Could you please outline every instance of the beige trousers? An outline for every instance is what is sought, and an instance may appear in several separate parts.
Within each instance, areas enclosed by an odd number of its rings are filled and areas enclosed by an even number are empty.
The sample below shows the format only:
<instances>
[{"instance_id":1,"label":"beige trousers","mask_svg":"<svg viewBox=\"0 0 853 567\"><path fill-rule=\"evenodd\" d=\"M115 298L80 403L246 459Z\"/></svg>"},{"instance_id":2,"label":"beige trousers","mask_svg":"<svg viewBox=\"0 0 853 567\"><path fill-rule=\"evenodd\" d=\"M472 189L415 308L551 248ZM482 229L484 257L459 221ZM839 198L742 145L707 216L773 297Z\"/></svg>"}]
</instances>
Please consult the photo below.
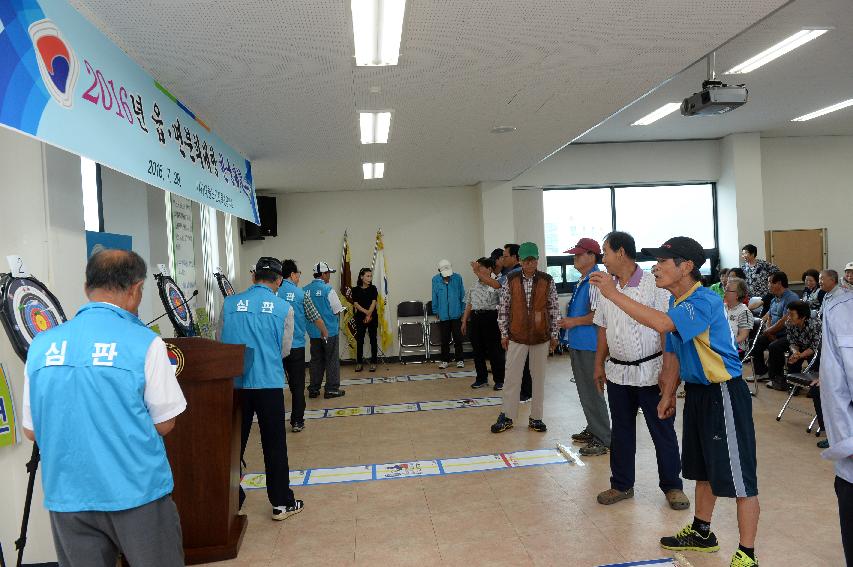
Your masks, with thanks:
<instances>
[{"instance_id":1,"label":"beige trousers","mask_svg":"<svg viewBox=\"0 0 853 567\"><path fill-rule=\"evenodd\" d=\"M522 377L525 362L529 354L532 383L532 394L530 418L542 420L546 362L549 351L549 342L533 345L527 345L509 341L506 357L506 371L503 392L503 413L514 422L517 418Z\"/></svg>"}]
</instances>

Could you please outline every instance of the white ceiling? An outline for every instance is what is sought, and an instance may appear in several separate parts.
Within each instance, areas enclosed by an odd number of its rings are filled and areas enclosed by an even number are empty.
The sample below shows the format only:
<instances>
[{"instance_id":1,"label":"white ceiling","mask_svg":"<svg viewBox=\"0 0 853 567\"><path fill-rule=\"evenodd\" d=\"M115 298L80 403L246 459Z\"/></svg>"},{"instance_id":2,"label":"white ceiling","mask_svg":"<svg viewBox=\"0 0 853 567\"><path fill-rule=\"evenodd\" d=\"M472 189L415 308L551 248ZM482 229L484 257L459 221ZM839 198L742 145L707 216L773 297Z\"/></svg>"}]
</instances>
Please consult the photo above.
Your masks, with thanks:
<instances>
[{"instance_id":1,"label":"white ceiling","mask_svg":"<svg viewBox=\"0 0 853 567\"><path fill-rule=\"evenodd\" d=\"M183 0L150 0L146 2L116 2L112 0L70 0L72 4L217 131L222 138L253 160L257 188L279 190L322 190L367 188L460 186L487 180L510 179L783 4L786 0L706 0L702 2L662 0L540 0L409 0L398 67L355 68L348 0L231 1ZM390 144L360 146L357 110L394 109ZM386 179L366 182L361 179L361 161L386 161ZM490 128L507 125L519 128L513 134L490 135Z\"/></svg>"},{"instance_id":2,"label":"white ceiling","mask_svg":"<svg viewBox=\"0 0 853 567\"><path fill-rule=\"evenodd\" d=\"M806 122L790 122L793 118L853 97L853 2L849 0L798 0L778 11L717 51L716 64L719 79L730 84L745 83L749 91L749 103L736 110L717 117L682 117L678 111L649 126L632 128L631 123L667 102L677 102L699 89L706 76L706 65L704 61L692 66L652 93L611 118L580 139L580 143L603 142L718 138L735 132L761 132L764 137L784 136L853 135L853 107ZM720 75L725 71L802 29L833 27L830 32L750 73L742 75Z\"/></svg>"}]
</instances>

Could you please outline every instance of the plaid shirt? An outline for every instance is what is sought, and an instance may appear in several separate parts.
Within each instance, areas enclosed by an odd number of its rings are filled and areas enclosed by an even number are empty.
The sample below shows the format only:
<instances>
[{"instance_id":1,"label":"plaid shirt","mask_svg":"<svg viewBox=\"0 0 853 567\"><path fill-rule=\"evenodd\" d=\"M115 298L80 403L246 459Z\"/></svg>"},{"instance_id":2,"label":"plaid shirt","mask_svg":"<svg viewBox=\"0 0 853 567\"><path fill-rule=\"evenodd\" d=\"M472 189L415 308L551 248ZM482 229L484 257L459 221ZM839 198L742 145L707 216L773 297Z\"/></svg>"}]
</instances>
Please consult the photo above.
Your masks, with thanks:
<instances>
[{"instance_id":1,"label":"plaid shirt","mask_svg":"<svg viewBox=\"0 0 853 567\"><path fill-rule=\"evenodd\" d=\"M509 319L511 294L507 284L507 278L504 278L500 292L500 301L498 309L498 323L502 338L508 337L509 331ZM547 305L549 316L551 339L557 339L559 332L559 321L561 317L555 283L552 279L550 284ZM527 306L529 309L532 294L533 282L533 277L527 277L522 273L521 277Z\"/></svg>"},{"instance_id":2,"label":"plaid shirt","mask_svg":"<svg viewBox=\"0 0 853 567\"><path fill-rule=\"evenodd\" d=\"M305 315L307 320L313 322L321 318L319 311L317 310L310 297L307 293L304 296L303 306L304 306Z\"/></svg>"},{"instance_id":3,"label":"plaid shirt","mask_svg":"<svg viewBox=\"0 0 853 567\"><path fill-rule=\"evenodd\" d=\"M768 278L771 274L780 271L779 267L764 260L758 259L755 265L751 266L747 263L742 264L742 268L745 272L748 291L751 297L763 297L769 293Z\"/></svg>"},{"instance_id":4,"label":"plaid shirt","mask_svg":"<svg viewBox=\"0 0 853 567\"><path fill-rule=\"evenodd\" d=\"M816 351L820 347L822 334L821 323L818 318L809 318L800 326L791 324L790 320L786 321L785 325L787 332L786 336L791 346L796 346L799 351L802 352L810 348Z\"/></svg>"},{"instance_id":5,"label":"plaid shirt","mask_svg":"<svg viewBox=\"0 0 853 567\"><path fill-rule=\"evenodd\" d=\"M474 284L465 291L464 303L471 305L472 310L476 311L487 310L497 310L499 303L501 290L493 288L478 279Z\"/></svg>"}]
</instances>

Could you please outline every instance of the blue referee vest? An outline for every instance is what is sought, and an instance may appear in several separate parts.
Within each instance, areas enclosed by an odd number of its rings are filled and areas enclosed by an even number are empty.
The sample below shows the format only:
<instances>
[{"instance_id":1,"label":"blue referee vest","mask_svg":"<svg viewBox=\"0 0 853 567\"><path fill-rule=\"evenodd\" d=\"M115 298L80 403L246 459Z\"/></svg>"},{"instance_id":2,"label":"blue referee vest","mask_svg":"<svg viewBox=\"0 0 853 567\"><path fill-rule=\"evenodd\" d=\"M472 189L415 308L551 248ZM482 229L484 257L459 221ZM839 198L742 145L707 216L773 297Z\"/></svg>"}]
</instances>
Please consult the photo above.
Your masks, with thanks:
<instances>
[{"instance_id":1,"label":"blue referee vest","mask_svg":"<svg viewBox=\"0 0 853 567\"><path fill-rule=\"evenodd\" d=\"M71 321L37 335L29 349L26 368L30 381L30 400L35 434L43 462L42 477L46 508L53 512L116 511L138 507L170 494L173 489L173 479L161 436L157 432L144 401L146 353L156 336L134 315L118 307L104 303L89 303L80 309Z\"/></svg>"},{"instance_id":2,"label":"blue referee vest","mask_svg":"<svg viewBox=\"0 0 853 567\"><path fill-rule=\"evenodd\" d=\"M289 280L285 279L278 291L278 296L288 302L294 310L294 335L292 343L292 348L304 348L306 343L305 339L306 325L306 320L304 304L304 299L305 291Z\"/></svg>"},{"instance_id":3,"label":"blue referee vest","mask_svg":"<svg viewBox=\"0 0 853 567\"><path fill-rule=\"evenodd\" d=\"M314 279L311 283L304 287L304 291L309 295L322 318L326 327L330 337L339 335L339 316L332 312L328 297L334 290L331 285L327 284L320 279ZM316 339L322 337L319 328L312 323L307 323L307 330L310 337Z\"/></svg>"},{"instance_id":4,"label":"blue referee vest","mask_svg":"<svg viewBox=\"0 0 853 567\"><path fill-rule=\"evenodd\" d=\"M286 317L291 308L289 303L279 297L267 285L257 284L248 288L245 292L227 297L223 306L223 324L221 341L230 344L243 344L247 346L248 368L243 375L235 378L235 389L257 389L284 388L285 378L282 360L282 346Z\"/></svg>"}]
</instances>

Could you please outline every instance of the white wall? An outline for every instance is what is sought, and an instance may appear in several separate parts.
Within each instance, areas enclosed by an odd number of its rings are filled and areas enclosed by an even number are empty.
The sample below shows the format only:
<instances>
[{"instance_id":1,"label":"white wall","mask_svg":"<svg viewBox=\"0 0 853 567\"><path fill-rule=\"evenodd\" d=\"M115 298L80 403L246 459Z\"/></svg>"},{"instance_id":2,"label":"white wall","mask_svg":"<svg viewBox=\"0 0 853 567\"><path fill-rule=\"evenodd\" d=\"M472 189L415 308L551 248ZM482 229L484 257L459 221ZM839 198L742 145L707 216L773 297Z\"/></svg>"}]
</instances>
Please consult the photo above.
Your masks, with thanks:
<instances>
[{"instance_id":1,"label":"white wall","mask_svg":"<svg viewBox=\"0 0 853 567\"><path fill-rule=\"evenodd\" d=\"M475 186L428 189L299 193L289 193L277 196L278 218L278 237L245 243L241 248L242 270L261 256L295 259L302 273L301 286L310 282L312 265L321 260L327 261L334 269L339 269L344 229L348 228L352 257L353 280L360 268L371 265L376 230L381 227L384 235L391 305L407 300L430 300L431 280L439 260L446 258L463 277L467 286L473 279L469 263L483 254L483 235L479 191ZM337 289L339 285L339 276L333 274L332 283ZM392 326L396 328L396 312L392 316Z\"/></svg>"},{"instance_id":2,"label":"white wall","mask_svg":"<svg viewBox=\"0 0 853 567\"><path fill-rule=\"evenodd\" d=\"M828 263L830 268L842 270L847 262L853 261L853 181L853 136L829 136L825 137L767 138L761 140L761 167L764 187L763 202L764 229L828 228Z\"/></svg>"},{"instance_id":3,"label":"white wall","mask_svg":"<svg viewBox=\"0 0 853 567\"><path fill-rule=\"evenodd\" d=\"M718 182L718 222L721 265L727 268L741 264L740 251L745 244L754 244L758 249L760 258L765 257L763 232L764 225L762 163L761 140L758 133L742 133L728 136L721 141L721 175Z\"/></svg>"}]
</instances>

